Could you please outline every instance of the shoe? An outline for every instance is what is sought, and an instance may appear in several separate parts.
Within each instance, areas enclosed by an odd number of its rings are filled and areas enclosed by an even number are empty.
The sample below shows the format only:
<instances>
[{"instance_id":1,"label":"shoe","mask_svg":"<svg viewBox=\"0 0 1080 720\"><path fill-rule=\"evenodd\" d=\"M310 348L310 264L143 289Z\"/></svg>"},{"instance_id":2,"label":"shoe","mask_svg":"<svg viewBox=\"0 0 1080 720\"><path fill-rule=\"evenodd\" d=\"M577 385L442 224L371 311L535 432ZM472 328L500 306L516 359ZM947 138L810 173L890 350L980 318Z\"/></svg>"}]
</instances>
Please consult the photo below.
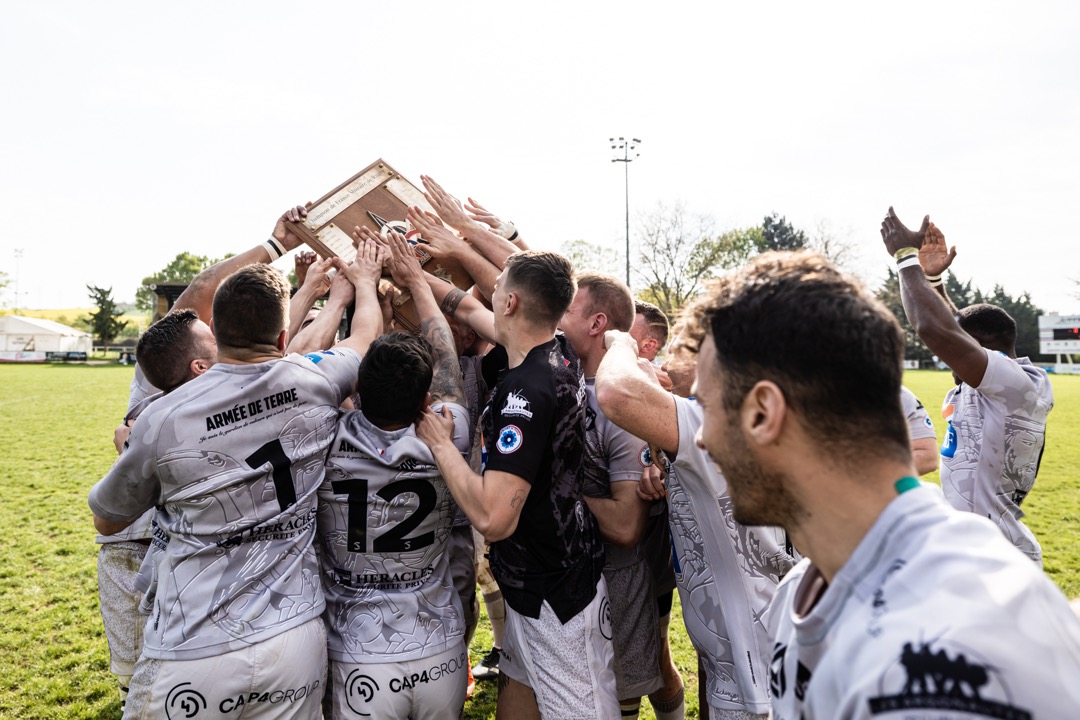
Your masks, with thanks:
<instances>
[{"instance_id":1,"label":"shoe","mask_svg":"<svg viewBox=\"0 0 1080 720\"><path fill-rule=\"evenodd\" d=\"M499 665L500 651L498 648L493 647L477 665L472 668L472 674L476 681L493 680L498 678L499 674L498 663Z\"/></svg>"}]
</instances>

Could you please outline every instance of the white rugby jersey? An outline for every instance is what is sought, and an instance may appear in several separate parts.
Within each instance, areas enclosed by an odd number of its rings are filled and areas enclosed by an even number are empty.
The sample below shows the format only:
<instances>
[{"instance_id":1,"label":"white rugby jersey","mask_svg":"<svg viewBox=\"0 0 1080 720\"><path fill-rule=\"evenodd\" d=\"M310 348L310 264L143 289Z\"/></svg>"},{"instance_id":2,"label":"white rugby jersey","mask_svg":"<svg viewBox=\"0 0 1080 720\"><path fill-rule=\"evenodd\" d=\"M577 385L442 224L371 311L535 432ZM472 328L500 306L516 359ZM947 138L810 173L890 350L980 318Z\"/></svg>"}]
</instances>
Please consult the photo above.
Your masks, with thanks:
<instances>
[{"instance_id":1,"label":"white rugby jersey","mask_svg":"<svg viewBox=\"0 0 1080 720\"><path fill-rule=\"evenodd\" d=\"M832 720L836 718L880 718L884 720L970 720L974 718L1049 719L1076 718L1080 702L1080 626L1062 593L985 519L949 508L935 487L923 485L899 495L886 508L813 607L801 618L794 613L825 581L807 558L783 580L766 618L774 646L770 668L774 720Z\"/></svg>"},{"instance_id":2,"label":"white rugby jersey","mask_svg":"<svg viewBox=\"0 0 1080 720\"><path fill-rule=\"evenodd\" d=\"M695 436L702 423L702 410L694 400L673 396L677 409L680 451L666 479L676 578L687 633L701 657L707 673L707 691L710 707L766 714L769 708L767 669L771 644L761 618L781 579L795 563L785 549L786 536L780 528L745 526L734 521L726 480L706 454L695 445Z\"/></svg>"},{"instance_id":3,"label":"white rugby jersey","mask_svg":"<svg viewBox=\"0 0 1080 720\"><path fill-rule=\"evenodd\" d=\"M156 504L161 532L155 532L157 583L153 609L146 626L144 653L151 658L184 660L215 656L268 639L321 615L324 605L314 548L316 496L336 424L339 403L354 389L360 360L351 350L337 350L249 365L219 364L151 404L135 422L127 449L113 469L91 490L89 504L96 515L110 521L129 521Z\"/></svg>"},{"instance_id":4,"label":"white rugby jersey","mask_svg":"<svg viewBox=\"0 0 1080 720\"><path fill-rule=\"evenodd\" d=\"M161 397L163 393L147 381L140 367L136 365L135 373L129 391L129 400L123 421L136 420L149 404ZM151 539L154 510L150 509L129 526L120 532L109 536L98 534L96 540L97 544L106 544L138 540L146 540Z\"/></svg>"},{"instance_id":5,"label":"white rugby jersey","mask_svg":"<svg viewBox=\"0 0 1080 720\"><path fill-rule=\"evenodd\" d=\"M1053 405L1053 394L1048 375L1025 358L1014 360L997 352L986 350L988 362L982 382L977 389L963 383L949 391L943 404L943 416L948 425L941 449L941 484L945 496L953 507L989 518L1017 548L1041 565L1041 548L1033 533L1020 520L1025 516L1020 505L1033 486L1044 446L1047 416Z\"/></svg>"},{"instance_id":6,"label":"white rugby jersey","mask_svg":"<svg viewBox=\"0 0 1080 720\"><path fill-rule=\"evenodd\" d=\"M930 438L936 439L936 432L925 408L917 396L902 385L900 394L902 410L908 423L910 438L914 440Z\"/></svg>"},{"instance_id":7,"label":"white rugby jersey","mask_svg":"<svg viewBox=\"0 0 1080 720\"><path fill-rule=\"evenodd\" d=\"M590 497L611 498L611 484L618 482L640 481L643 469L651 463L648 445L610 421L599 407L596 399L594 378L587 378L585 382L588 404L586 412L585 475L583 494ZM629 548L605 541L605 572L631 566L644 560L643 548L639 545Z\"/></svg>"},{"instance_id":8,"label":"white rugby jersey","mask_svg":"<svg viewBox=\"0 0 1080 720\"><path fill-rule=\"evenodd\" d=\"M464 636L465 624L461 604L450 574L447 546L456 506L428 447L416 436L414 426L389 432L373 426L359 410L342 414L327 464L326 477L319 491L318 535L327 608L328 654L331 660L353 663L386 663L419 659L443 653ZM432 409L449 408L454 418L453 444L467 457L471 443L468 409L456 403L436 404Z\"/></svg>"}]
</instances>

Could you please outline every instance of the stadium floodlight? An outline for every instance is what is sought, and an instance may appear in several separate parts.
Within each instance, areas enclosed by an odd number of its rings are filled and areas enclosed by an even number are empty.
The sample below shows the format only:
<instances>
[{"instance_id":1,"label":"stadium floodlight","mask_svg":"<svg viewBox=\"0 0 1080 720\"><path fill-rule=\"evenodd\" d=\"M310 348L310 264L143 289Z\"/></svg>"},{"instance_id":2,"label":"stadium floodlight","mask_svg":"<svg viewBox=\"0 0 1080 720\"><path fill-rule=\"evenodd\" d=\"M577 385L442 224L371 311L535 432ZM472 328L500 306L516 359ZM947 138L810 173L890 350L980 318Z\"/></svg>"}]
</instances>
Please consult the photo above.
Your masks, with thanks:
<instances>
[{"instance_id":1,"label":"stadium floodlight","mask_svg":"<svg viewBox=\"0 0 1080 720\"><path fill-rule=\"evenodd\" d=\"M629 163L641 155L635 151L642 141L637 138L632 138L629 142L621 135L616 143L614 138L608 138L612 144L611 148L622 153L621 157L617 154L610 162L624 162L625 213L626 233L626 285L630 286L630 242L629 219L628 180L628 173Z\"/></svg>"}]
</instances>

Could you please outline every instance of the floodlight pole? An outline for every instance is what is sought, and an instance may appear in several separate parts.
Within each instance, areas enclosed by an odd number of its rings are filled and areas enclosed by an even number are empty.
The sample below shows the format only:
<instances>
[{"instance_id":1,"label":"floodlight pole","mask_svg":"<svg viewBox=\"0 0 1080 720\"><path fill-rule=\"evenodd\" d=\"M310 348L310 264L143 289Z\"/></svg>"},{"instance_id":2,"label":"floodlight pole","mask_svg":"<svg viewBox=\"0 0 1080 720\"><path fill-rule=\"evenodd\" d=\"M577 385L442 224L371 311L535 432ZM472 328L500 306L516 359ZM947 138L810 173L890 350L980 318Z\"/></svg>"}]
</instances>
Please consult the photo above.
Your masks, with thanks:
<instances>
[{"instance_id":1,"label":"floodlight pole","mask_svg":"<svg viewBox=\"0 0 1080 720\"><path fill-rule=\"evenodd\" d=\"M623 137L616 138L612 137L608 139L612 150L622 150L622 157L615 156L611 161L624 163L625 212L626 242L626 285L630 286L630 241L629 218L628 182L628 173L629 163L641 155L635 151L633 157L629 154L636 150L641 140L634 137L628 140Z\"/></svg>"},{"instance_id":2,"label":"floodlight pole","mask_svg":"<svg viewBox=\"0 0 1080 720\"><path fill-rule=\"evenodd\" d=\"M15 260L15 302L14 313L17 314L19 309L19 289L20 261L23 255L23 249L19 248L14 250Z\"/></svg>"}]
</instances>

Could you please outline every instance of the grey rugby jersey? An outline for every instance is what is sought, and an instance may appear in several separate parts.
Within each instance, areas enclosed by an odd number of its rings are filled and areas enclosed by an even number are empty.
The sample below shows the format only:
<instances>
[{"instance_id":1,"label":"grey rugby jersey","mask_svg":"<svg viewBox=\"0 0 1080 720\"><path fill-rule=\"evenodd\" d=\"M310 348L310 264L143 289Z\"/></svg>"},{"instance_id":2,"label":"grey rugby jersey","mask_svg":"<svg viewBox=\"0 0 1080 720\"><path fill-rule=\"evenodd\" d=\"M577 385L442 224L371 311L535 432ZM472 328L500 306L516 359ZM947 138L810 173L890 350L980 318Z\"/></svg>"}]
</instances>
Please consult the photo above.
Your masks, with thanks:
<instances>
[{"instance_id":1,"label":"grey rugby jersey","mask_svg":"<svg viewBox=\"0 0 1080 720\"><path fill-rule=\"evenodd\" d=\"M126 450L112 470L91 490L89 504L96 515L110 521L130 521L157 504L160 533L155 531L157 590L146 628L144 653L151 658L184 660L215 656L268 639L321 615L324 605L314 548L316 492L323 479L326 455L335 431L339 403L354 389L360 359L350 350L337 350L249 365L219 364L150 405L136 421Z\"/></svg>"},{"instance_id":2,"label":"grey rugby jersey","mask_svg":"<svg viewBox=\"0 0 1080 720\"><path fill-rule=\"evenodd\" d=\"M456 506L427 446L416 436L414 426L389 432L372 425L359 410L342 414L327 464L326 477L320 489L317 525L327 607L328 653L331 660L355 663L388 663L424 658L444 652L464 635L465 625L459 597L453 586L446 550ZM454 416L454 445L467 457L471 443L468 409L459 405L438 403L432 409L448 408Z\"/></svg>"},{"instance_id":3,"label":"grey rugby jersey","mask_svg":"<svg viewBox=\"0 0 1080 720\"><path fill-rule=\"evenodd\" d=\"M996 524L1010 541L1027 556L1041 565L1041 548L1033 533L1020 520L1025 516L1020 505L1033 487L1044 447L1047 417L1053 406L1053 393L1047 373L1024 358L1014 360L994 351L986 350L988 362L982 382L977 389L962 383L947 394L943 406L943 416L949 422L941 449L941 485L946 498L954 508L985 516Z\"/></svg>"}]
</instances>

